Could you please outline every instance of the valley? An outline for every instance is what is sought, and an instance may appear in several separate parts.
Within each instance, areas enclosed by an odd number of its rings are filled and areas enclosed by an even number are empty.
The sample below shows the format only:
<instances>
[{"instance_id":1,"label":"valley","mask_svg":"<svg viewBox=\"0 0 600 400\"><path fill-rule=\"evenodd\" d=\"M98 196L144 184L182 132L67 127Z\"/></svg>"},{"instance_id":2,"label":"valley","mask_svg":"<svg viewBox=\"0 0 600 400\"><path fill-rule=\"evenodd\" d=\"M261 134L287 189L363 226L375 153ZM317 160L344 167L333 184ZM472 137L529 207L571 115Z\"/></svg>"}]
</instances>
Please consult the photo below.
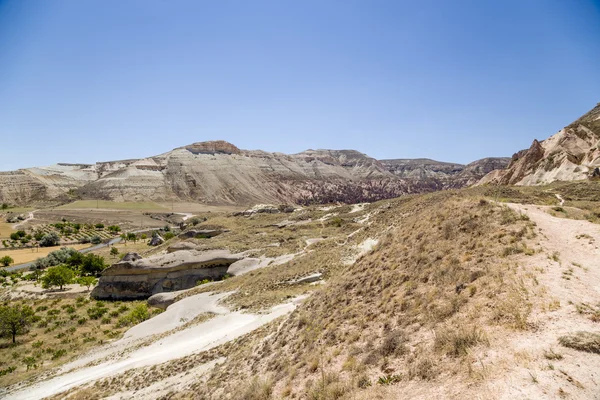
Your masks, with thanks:
<instances>
[{"instance_id":1,"label":"valley","mask_svg":"<svg viewBox=\"0 0 600 400\"><path fill-rule=\"evenodd\" d=\"M565 174L575 160L569 156L549 166L560 150L571 155L570 138L577 131L591 137L595 110L557 135L509 159L483 159L467 166L424 159L376 160L355 151L310 150L294 155L241 150L224 141L195 143L149 159L80 165L63 164L17 172L47 186L43 191L15 196L9 184L0 185L3 202L0 256L7 256L0 281L1 319L15 322L3 325L5 339L0 346L0 396L11 399L312 399L540 398L595 398L600 370L599 296L600 182L593 175L595 149L578 164L580 174ZM549 172L534 185L528 178L540 165ZM507 178L524 175L519 182Z\"/></svg>"}]
</instances>

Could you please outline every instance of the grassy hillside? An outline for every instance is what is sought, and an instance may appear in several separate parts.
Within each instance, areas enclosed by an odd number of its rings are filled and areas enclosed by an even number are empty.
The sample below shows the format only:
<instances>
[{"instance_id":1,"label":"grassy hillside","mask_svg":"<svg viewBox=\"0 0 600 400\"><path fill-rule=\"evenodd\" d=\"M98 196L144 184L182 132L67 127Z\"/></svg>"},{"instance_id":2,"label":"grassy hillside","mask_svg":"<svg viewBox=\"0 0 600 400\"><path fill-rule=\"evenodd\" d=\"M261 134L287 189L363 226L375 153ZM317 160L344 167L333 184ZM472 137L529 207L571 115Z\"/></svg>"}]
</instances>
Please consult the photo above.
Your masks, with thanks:
<instances>
[{"instance_id":1,"label":"grassy hillside","mask_svg":"<svg viewBox=\"0 0 600 400\"><path fill-rule=\"evenodd\" d=\"M253 399L286 398L328 399L347 398L385 398L411 385L435 387L442 394L450 381L454 389L475 387L487 378L492 362L487 352L501 345L504 332L531 329L528 317L535 302L535 278L531 271L524 271L513 260L516 254L535 254L535 227L526 217L481 197L477 190L408 197L372 204L364 212L371 215L369 222L345 243L341 243L339 234L316 244L314 249L282 267L268 267L197 290L223 291L238 290L229 300L231 305L243 308L262 308L302 293L314 292L288 319L276 321L248 335L210 351L156 368L97 383L95 388L106 394L123 387L134 388L146 382L183 372L209 360L226 357L225 361L214 369L206 380L200 380L187 391L173 394L174 398ZM347 249L363 242L367 238L379 239L379 245L351 265L344 261ZM321 286L285 284L289 278L315 271L324 271L328 282ZM344 220L352 216L341 212L337 218Z\"/></svg>"}]
</instances>

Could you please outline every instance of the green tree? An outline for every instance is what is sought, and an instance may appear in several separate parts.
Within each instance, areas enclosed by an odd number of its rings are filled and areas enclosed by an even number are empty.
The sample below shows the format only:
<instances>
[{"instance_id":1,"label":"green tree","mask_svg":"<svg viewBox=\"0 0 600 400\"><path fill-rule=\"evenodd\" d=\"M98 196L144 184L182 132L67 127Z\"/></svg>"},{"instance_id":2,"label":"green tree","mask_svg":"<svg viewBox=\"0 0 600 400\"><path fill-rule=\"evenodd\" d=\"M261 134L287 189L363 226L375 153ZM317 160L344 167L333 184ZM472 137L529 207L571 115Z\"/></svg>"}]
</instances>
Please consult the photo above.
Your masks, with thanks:
<instances>
[{"instance_id":1,"label":"green tree","mask_svg":"<svg viewBox=\"0 0 600 400\"><path fill-rule=\"evenodd\" d=\"M18 304L11 306L0 306L0 334L3 336L12 336L12 343L16 343L16 336L26 332L28 327L31 325L34 314L34 311L28 306L23 306Z\"/></svg>"},{"instance_id":2,"label":"green tree","mask_svg":"<svg viewBox=\"0 0 600 400\"><path fill-rule=\"evenodd\" d=\"M104 261L103 257L91 253L85 255L82 260L81 269L82 274L87 275L99 275L107 266Z\"/></svg>"},{"instance_id":3,"label":"green tree","mask_svg":"<svg viewBox=\"0 0 600 400\"><path fill-rule=\"evenodd\" d=\"M6 210L8 208L8 204L6 203L2 203L2 207L1 205L2 210Z\"/></svg>"},{"instance_id":4,"label":"green tree","mask_svg":"<svg viewBox=\"0 0 600 400\"><path fill-rule=\"evenodd\" d=\"M11 257L7 255L8 256L1 257L0 260L0 264L1 264L5 267L7 267L15 261L11 258Z\"/></svg>"},{"instance_id":5,"label":"green tree","mask_svg":"<svg viewBox=\"0 0 600 400\"><path fill-rule=\"evenodd\" d=\"M117 248L116 247L112 247L110 251L110 254L114 257L118 256L119 252Z\"/></svg>"},{"instance_id":6,"label":"green tree","mask_svg":"<svg viewBox=\"0 0 600 400\"><path fill-rule=\"evenodd\" d=\"M76 282L80 285L82 286L86 286L88 291L89 291L91 286L95 285L98 281L95 277L91 276L83 276L78 278L77 278Z\"/></svg>"},{"instance_id":7,"label":"green tree","mask_svg":"<svg viewBox=\"0 0 600 400\"><path fill-rule=\"evenodd\" d=\"M50 267L42 278L42 288L51 288L57 285L61 291L64 285L69 284L73 280L74 274L72 270L64 265L54 267Z\"/></svg>"},{"instance_id":8,"label":"green tree","mask_svg":"<svg viewBox=\"0 0 600 400\"><path fill-rule=\"evenodd\" d=\"M83 263L84 255L78 252L74 252L74 253L70 255L68 259L66 260L66 264L67 264L72 267L78 267Z\"/></svg>"},{"instance_id":9,"label":"green tree","mask_svg":"<svg viewBox=\"0 0 600 400\"><path fill-rule=\"evenodd\" d=\"M127 239L131 241L137 242L137 235L134 233L128 233L127 235Z\"/></svg>"}]
</instances>

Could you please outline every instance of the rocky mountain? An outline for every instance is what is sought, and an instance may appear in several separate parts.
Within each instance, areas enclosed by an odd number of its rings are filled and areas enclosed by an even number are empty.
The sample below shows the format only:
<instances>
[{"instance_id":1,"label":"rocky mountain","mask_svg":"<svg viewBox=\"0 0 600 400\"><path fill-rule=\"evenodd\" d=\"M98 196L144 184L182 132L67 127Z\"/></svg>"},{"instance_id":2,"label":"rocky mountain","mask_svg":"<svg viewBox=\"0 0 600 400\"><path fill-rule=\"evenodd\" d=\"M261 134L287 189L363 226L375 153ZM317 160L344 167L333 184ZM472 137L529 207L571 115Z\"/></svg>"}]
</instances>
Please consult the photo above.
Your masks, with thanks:
<instances>
[{"instance_id":1,"label":"rocky mountain","mask_svg":"<svg viewBox=\"0 0 600 400\"><path fill-rule=\"evenodd\" d=\"M469 186L477 182L484 176L493 170L506 168L510 161L510 158L487 158L475 161L467 165L443 162L427 159L402 159L380 160L384 167L398 177L415 183L428 181L439 190Z\"/></svg>"},{"instance_id":2,"label":"rocky mountain","mask_svg":"<svg viewBox=\"0 0 600 400\"><path fill-rule=\"evenodd\" d=\"M524 185L530 186L544 184L559 180L563 181L580 180L595 176L600 176L600 102L597 106L577 120L546 140L540 141L534 140L530 148L513 154L510 164L505 170L495 171L485 177L481 183L490 182L494 183Z\"/></svg>"},{"instance_id":3,"label":"rocky mountain","mask_svg":"<svg viewBox=\"0 0 600 400\"><path fill-rule=\"evenodd\" d=\"M355 150L309 150L296 154L271 153L258 150L242 150L224 140L196 143L178 148L166 153L148 158L103 162L92 164L58 164L46 167L36 167L0 174L0 201L21 204L43 200L79 197L107 199L121 201L153 200L158 201L185 200L211 204L225 204L246 205L260 203L325 203L341 201L349 203L378 200L407 194L462 187L477 181L493 168L504 166L508 159L485 159L466 166L423 159L413 160L389 160L379 161Z\"/></svg>"}]
</instances>

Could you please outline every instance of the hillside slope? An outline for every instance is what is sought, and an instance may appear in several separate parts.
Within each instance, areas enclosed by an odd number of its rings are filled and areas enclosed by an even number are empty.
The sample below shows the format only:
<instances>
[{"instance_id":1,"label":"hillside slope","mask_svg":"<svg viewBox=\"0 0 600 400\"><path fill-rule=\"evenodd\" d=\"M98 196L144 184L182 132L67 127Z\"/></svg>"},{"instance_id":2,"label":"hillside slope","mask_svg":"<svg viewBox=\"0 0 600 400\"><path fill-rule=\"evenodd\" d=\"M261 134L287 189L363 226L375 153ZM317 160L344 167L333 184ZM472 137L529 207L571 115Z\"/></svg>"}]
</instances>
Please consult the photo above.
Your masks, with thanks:
<instances>
[{"instance_id":1,"label":"hillside slope","mask_svg":"<svg viewBox=\"0 0 600 400\"><path fill-rule=\"evenodd\" d=\"M505 184L528 185L526 186L546 184L555 181L566 181L586 179L595 176L600 176L600 102L596 107L551 137L541 142L534 140L530 148L514 154L510 163L506 170L495 171L483 179L482 183L491 182Z\"/></svg>"},{"instance_id":2,"label":"hillside slope","mask_svg":"<svg viewBox=\"0 0 600 400\"><path fill-rule=\"evenodd\" d=\"M59 199L68 200L78 197L122 201L164 201L179 200L218 205L249 205L259 203L297 203L301 204L339 202L353 203L391 198L406 194L460 187L473 183L487 173L491 164L484 160L476 162L478 168L426 160L389 160L381 162L355 150L309 150L296 154L271 153L258 150L254 151L242 150L224 141L195 143L149 158L102 162L91 164L57 164L52 166L30 168L8 173L0 173L0 202L23 204L42 200Z\"/></svg>"}]
</instances>

